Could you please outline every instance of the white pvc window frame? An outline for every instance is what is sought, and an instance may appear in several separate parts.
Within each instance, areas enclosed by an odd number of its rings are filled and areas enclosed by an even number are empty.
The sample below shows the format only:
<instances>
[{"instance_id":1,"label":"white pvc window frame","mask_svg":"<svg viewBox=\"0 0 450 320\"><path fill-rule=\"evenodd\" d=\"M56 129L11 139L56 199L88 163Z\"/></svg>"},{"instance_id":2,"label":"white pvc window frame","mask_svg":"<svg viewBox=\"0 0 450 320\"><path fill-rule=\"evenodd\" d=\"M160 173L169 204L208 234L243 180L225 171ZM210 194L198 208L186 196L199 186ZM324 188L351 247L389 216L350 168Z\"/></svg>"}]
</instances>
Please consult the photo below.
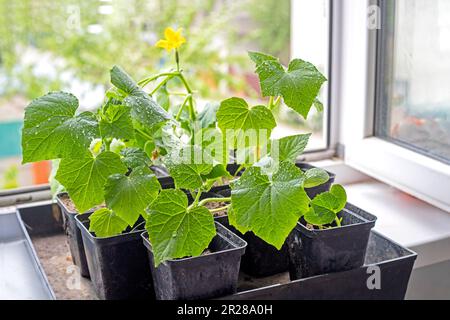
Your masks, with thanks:
<instances>
[{"instance_id":1,"label":"white pvc window frame","mask_svg":"<svg viewBox=\"0 0 450 320\"><path fill-rule=\"evenodd\" d=\"M391 185L414 196L446 211L450 212L450 166L444 163L390 142L379 138L374 135L374 119L376 71L376 45L377 29L370 29L368 24L373 17L382 13L375 11L379 2L367 0L342 0L334 1L335 7L333 18L333 34L338 34L338 39L334 37L334 43L338 41L339 45L333 48L333 73L335 81L339 85L332 88L334 108L339 110L335 131L339 141L345 147L344 158L347 164L374 178Z\"/></svg>"}]
</instances>

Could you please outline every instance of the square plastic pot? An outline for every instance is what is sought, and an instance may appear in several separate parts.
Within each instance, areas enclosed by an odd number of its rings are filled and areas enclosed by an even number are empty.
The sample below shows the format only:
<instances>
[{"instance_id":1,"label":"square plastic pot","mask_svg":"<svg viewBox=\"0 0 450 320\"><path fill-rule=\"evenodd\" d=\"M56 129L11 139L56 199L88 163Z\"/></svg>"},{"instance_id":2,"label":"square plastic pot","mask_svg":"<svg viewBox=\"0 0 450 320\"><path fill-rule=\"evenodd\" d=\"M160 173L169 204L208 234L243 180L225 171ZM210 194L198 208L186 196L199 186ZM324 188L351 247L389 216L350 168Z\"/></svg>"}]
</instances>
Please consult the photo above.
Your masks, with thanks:
<instances>
[{"instance_id":1,"label":"square plastic pot","mask_svg":"<svg viewBox=\"0 0 450 320\"><path fill-rule=\"evenodd\" d=\"M63 228L66 234L68 239L69 247L72 258L74 264L80 268L80 274L84 277L88 277L90 276L85 253L81 232L77 225L75 220L75 216L80 213L73 211L71 211L67 208L62 200L62 196L67 196L67 193L62 193L57 195L56 199L57 203L61 210L63 218Z\"/></svg>"},{"instance_id":2,"label":"square plastic pot","mask_svg":"<svg viewBox=\"0 0 450 320\"><path fill-rule=\"evenodd\" d=\"M289 271L291 280L293 280L328 273L339 272L358 268L363 265L370 233L376 222L376 217L351 204L347 203L346 207L339 214L342 219L342 226L328 229L318 230L313 230L309 229L300 221L289 236L287 240L289 256Z\"/></svg>"},{"instance_id":3,"label":"square plastic pot","mask_svg":"<svg viewBox=\"0 0 450 320\"><path fill-rule=\"evenodd\" d=\"M104 238L94 236L89 230L90 221L89 220L90 213L75 216L78 227L81 231L92 283L95 291L99 298L105 300L138 299L149 299L154 298L154 293L148 258L147 251L142 242L141 235L143 228L130 232L125 232L120 235ZM139 221L135 224L137 225L142 222Z\"/></svg>"},{"instance_id":4,"label":"square plastic pot","mask_svg":"<svg viewBox=\"0 0 450 320\"><path fill-rule=\"evenodd\" d=\"M185 300L204 299L218 297L235 293L237 288L238 279L241 256L245 253L246 242L234 234L219 223L216 222L216 228L217 234L210 243L209 249L212 253L195 257L191 257L173 260L169 260L162 263L156 268L154 264L152 248L147 232L142 233L143 244L147 247L153 279L155 289L156 299L161 300Z\"/></svg>"}]
</instances>

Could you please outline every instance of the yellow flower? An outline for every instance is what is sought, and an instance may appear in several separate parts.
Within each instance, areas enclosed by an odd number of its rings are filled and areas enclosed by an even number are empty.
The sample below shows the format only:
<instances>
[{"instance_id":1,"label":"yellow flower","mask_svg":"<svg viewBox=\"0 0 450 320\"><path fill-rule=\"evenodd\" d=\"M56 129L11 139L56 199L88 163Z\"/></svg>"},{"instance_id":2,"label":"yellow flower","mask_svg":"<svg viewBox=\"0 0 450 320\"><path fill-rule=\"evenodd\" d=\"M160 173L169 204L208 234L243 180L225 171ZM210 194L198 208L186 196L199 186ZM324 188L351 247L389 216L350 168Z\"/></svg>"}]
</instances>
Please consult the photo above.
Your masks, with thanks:
<instances>
[{"instance_id":1,"label":"yellow flower","mask_svg":"<svg viewBox=\"0 0 450 320\"><path fill-rule=\"evenodd\" d=\"M174 49L175 49L179 48L182 44L186 42L186 39L181 35L182 29L183 28L179 28L176 32L170 27L169 27L165 29L164 33L165 39L161 39L156 43L156 47L164 48L169 52Z\"/></svg>"}]
</instances>

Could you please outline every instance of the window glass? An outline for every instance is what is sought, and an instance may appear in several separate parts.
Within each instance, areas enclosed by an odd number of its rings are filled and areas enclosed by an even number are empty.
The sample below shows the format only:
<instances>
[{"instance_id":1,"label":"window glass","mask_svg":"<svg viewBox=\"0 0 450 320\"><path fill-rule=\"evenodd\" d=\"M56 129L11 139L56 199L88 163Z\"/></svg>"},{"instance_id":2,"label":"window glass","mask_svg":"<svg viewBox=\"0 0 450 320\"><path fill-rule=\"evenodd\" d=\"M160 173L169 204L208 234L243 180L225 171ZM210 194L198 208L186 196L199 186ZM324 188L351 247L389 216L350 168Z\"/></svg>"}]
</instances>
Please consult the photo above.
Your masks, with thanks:
<instances>
[{"instance_id":1,"label":"window glass","mask_svg":"<svg viewBox=\"0 0 450 320\"><path fill-rule=\"evenodd\" d=\"M385 1L384 16L386 20L381 31L380 43L381 49L379 59L380 65L379 74L380 80L377 124L376 129L378 135L430 156L450 163L450 1L444 0L429 1L425 0L398 0L394 1Z\"/></svg>"},{"instance_id":2,"label":"window glass","mask_svg":"<svg viewBox=\"0 0 450 320\"><path fill-rule=\"evenodd\" d=\"M79 99L81 107L86 110L97 108L103 99L105 90L109 87L109 69L116 64L121 66L136 79L140 79L158 70L173 65L173 57L154 45L162 35L165 26L182 27L188 41L181 51L183 63L190 81L202 100L198 101L200 107L210 100L218 100L232 96L240 96L256 103L260 102L258 79L254 72L254 66L247 56L247 50L262 51L279 57L285 65L293 56L314 62L326 75L328 56L328 26L328 1L306 0L297 1L283 0L94 0L22 0L18 1L0 0L0 189L46 183L51 166L48 162L21 165L20 137L24 108L31 100L53 90L61 90L74 93ZM301 132L313 132L309 150L326 148L324 116L313 112L310 121L306 122L282 105L278 111L279 126L274 133L275 138ZM323 89L322 101L327 109L326 93Z\"/></svg>"}]
</instances>

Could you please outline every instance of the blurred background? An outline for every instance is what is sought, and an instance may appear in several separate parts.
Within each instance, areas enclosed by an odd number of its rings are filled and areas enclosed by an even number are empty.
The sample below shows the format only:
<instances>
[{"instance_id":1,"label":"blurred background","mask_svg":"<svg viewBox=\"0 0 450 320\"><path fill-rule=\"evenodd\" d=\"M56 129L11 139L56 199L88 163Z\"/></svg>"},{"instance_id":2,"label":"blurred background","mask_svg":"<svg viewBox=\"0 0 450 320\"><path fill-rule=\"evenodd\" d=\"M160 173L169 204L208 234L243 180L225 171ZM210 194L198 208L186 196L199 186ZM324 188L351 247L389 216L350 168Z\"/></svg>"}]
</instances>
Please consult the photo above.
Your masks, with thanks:
<instances>
[{"instance_id":1,"label":"blurred background","mask_svg":"<svg viewBox=\"0 0 450 320\"><path fill-rule=\"evenodd\" d=\"M115 64L120 65L137 80L174 65L173 56L154 46L166 27L182 28L188 43L181 48L182 65L200 100L199 108L204 102L223 99L232 96L241 96L256 102L260 99L258 79L254 72L254 66L247 56L247 50L261 51L279 57L285 65L295 55L314 63L326 74L328 58L328 0L301 1L303 8L297 14L302 23L315 28L305 28L293 22L291 0L242 0L238 1L218 0L77 0L41 1L25 0L16 1L0 0L0 189L7 189L47 182L50 165L46 162L22 166L21 159L20 137L24 108L31 100L53 90L61 90L71 92L77 96L83 109L95 109L100 105L109 86L109 69ZM327 147L326 133L323 129L325 118L314 111L307 123L283 105L278 111L279 127L272 133L278 137L301 132L314 132L309 150L323 149ZM295 32L302 39L293 45L291 40ZM326 106L326 92L322 98Z\"/></svg>"}]
</instances>

